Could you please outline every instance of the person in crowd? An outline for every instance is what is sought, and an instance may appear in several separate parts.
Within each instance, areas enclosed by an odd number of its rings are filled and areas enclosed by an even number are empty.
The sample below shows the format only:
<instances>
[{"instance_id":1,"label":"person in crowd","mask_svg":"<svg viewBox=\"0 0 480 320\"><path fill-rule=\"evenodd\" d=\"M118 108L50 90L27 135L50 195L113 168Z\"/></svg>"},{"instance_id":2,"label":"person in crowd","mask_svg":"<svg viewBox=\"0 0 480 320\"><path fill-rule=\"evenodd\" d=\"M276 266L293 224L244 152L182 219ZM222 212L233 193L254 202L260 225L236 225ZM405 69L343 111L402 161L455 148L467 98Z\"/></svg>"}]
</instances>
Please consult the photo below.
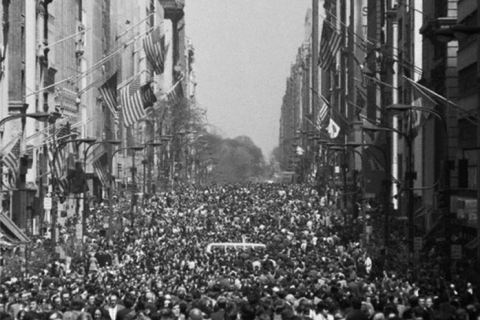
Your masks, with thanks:
<instances>
[{"instance_id":1,"label":"person in crowd","mask_svg":"<svg viewBox=\"0 0 480 320\"><path fill-rule=\"evenodd\" d=\"M91 308L89 312L88 312L91 316L93 320L110 320L110 316L109 315L105 310L104 308L96 306L92 307L94 308Z\"/></svg>"},{"instance_id":2,"label":"person in crowd","mask_svg":"<svg viewBox=\"0 0 480 320\"><path fill-rule=\"evenodd\" d=\"M35 271L38 275L18 278L8 277L0 284L0 298L5 301L5 309L12 319L21 310L32 311L44 317L60 317L64 320L91 316L93 320L159 320L199 319L228 320L246 319L259 320L311 320L413 319L438 320L465 317L458 310L465 310L471 320L479 314L477 287L462 277L454 276L448 282L440 269L435 267L435 250L427 262L409 266L404 256L391 256L385 249L379 258L379 232L371 235L368 243L359 243L360 235L354 224L345 224L343 213L337 210L335 204L306 185L252 184L193 186L178 184L174 189L148 196L134 217L120 209L131 205L126 195L117 197L112 205L95 205L86 221L84 256L67 265L65 261L56 259L44 268ZM209 243L263 243L265 248L213 248L207 252L206 248ZM59 243L70 243L68 229L60 228ZM104 233L103 224L111 216L113 233ZM372 227L380 229L383 219ZM34 244L41 248L43 240ZM373 214L370 223L376 224Z\"/></svg>"},{"instance_id":3,"label":"person in crowd","mask_svg":"<svg viewBox=\"0 0 480 320\"><path fill-rule=\"evenodd\" d=\"M113 292L109 294L107 306L106 304L105 309L107 311L110 320L118 320L117 315L121 310L125 308L125 307L119 304L118 303L118 294L117 292Z\"/></svg>"}]
</instances>

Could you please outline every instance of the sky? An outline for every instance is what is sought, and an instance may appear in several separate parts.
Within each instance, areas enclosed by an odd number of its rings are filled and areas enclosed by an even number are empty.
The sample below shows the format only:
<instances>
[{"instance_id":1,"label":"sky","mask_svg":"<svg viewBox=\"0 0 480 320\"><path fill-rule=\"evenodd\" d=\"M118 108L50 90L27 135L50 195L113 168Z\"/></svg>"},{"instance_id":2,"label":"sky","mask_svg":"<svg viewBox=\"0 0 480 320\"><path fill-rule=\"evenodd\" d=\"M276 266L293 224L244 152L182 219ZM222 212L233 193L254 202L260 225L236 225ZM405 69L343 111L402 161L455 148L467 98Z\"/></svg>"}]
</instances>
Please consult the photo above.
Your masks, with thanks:
<instances>
[{"instance_id":1,"label":"sky","mask_svg":"<svg viewBox=\"0 0 480 320\"><path fill-rule=\"evenodd\" d=\"M249 136L257 146L261 148L266 161L272 151L278 144L279 134L279 124L282 101L286 88L286 80L290 73L290 66L295 60L297 52L305 37L304 21L308 10L311 6L312 0L187 0L185 8L186 33L195 48L195 62L194 66L197 84L197 100L200 106L207 110L208 122L225 138L232 138L242 135Z\"/></svg>"}]
</instances>

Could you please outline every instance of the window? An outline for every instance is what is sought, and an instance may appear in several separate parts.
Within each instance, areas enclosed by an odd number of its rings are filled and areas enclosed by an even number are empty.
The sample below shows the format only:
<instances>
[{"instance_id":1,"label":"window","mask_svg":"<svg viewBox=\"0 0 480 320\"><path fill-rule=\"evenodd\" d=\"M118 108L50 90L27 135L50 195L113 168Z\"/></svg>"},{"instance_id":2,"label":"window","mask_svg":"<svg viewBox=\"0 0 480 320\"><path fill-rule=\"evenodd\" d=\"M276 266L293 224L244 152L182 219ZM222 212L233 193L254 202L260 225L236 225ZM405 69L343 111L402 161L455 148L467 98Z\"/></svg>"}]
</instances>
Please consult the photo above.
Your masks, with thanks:
<instances>
[{"instance_id":1,"label":"window","mask_svg":"<svg viewBox=\"0 0 480 320\"><path fill-rule=\"evenodd\" d=\"M401 17L398 21L398 39L401 40L403 36L403 20Z\"/></svg>"},{"instance_id":2,"label":"window","mask_svg":"<svg viewBox=\"0 0 480 320\"><path fill-rule=\"evenodd\" d=\"M471 95L476 93L476 89L477 83L476 85L477 71L477 61L469 66L459 71L458 86L459 96L466 96Z\"/></svg>"},{"instance_id":3,"label":"window","mask_svg":"<svg viewBox=\"0 0 480 320\"><path fill-rule=\"evenodd\" d=\"M473 43L476 43L478 36L474 34L470 35L463 38L459 38L459 50L468 46ZM460 22L460 24L467 26L476 26L478 25L477 20L477 10L473 11L473 12Z\"/></svg>"}]
</instances>

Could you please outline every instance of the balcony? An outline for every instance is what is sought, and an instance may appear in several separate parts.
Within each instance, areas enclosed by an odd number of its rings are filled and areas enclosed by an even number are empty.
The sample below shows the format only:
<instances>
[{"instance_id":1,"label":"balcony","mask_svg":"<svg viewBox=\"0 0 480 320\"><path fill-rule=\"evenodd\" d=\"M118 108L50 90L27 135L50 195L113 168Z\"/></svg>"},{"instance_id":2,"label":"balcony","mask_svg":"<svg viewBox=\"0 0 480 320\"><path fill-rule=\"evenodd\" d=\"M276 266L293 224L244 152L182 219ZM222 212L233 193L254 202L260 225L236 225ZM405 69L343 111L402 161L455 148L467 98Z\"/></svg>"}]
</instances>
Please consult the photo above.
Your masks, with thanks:
<instances>
[{"instance_id":1,"label":"balcony","mask_svg":"<svg viewBox=\"0 0 480 320\"><path fill-rule=\"evenodd\" d=\"M183 18L184 14L184 12L185 0L160 0L160 4L164 9L164 18L167 19L174 21L178 21Z\"/></svg>"}]
</instances>

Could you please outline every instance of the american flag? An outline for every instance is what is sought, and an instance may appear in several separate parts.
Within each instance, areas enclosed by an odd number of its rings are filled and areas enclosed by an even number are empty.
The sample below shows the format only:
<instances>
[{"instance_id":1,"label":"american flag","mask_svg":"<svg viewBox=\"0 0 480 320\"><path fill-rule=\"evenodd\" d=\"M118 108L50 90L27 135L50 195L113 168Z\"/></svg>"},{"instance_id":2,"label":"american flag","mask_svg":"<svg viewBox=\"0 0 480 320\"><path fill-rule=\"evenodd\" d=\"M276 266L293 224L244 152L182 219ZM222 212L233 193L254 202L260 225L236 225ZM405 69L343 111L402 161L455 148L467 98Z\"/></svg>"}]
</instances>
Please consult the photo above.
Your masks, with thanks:
<instances>
[{"instance_id":1,"label":"american flag","mask_svg":"<svg viewBox=\"0 0 480 320\"><path fill-rule=\"evenodd\" d=\"M106 105L109 109L115 119L115 123L118 124L118 110L117 105L118 107L117 98L117 73L116 73L108 79L105 83L101 85L98 89Z\"/></svg>"},{"instance_id":2,"label":"american flag","mask_svg":"<svg viewBox=\"0 0 480 320\"><path fill-rule=\"evenodd\" d=\"M147 83L141 87L141 95L144 109L152 108L155 102L157 102L157 99L151 87L150 83Z\"/></svg>"},{"instance_id":3,"label":"american flag","mask_svg":"<svg viewBox=\"0 0 480 320\"><path fill-rule=\"evenodd\" d=\"M143 43L144 48L146 55L152 66L153 70L156 74L163 74L164 71L165 53L167 49L165 45L165 36L160 35L160 28L156 28L144 38Z\"/></svg>"},{"instance_id":4,"label":"american flag","mask_svg":"<svg viewBox=\"0 0 480 320\"><path fill-rule=\"evenodd\" d=\"M56 179L59 188L63 193L67 193L69 189L69 185L67 177L67 168L68 148L66 142L71 133L70 123L66 123L56 134L56 143L50 143L48 150L49 161L50 163L50 170L52 174L54 179Z\"/></svg>"},{"instance_id":5,"label":"american flag","mask_svg":"<svg viewBox=\"0 0 480 320\"><path fill-rule=\"evenodd\" d=\"M329 70L335 59L335 56L341 45L342 35L332 28L329 22L324 21L323 26L321 40L320 44L319 61L319 67L325 70Z\"/></svg>"},{"instance_id":6,"label":"american flag","mask_svg":"<svg viewBox=\"0 0 480 320\"><path fill-rule=\"evenodd\" d=\"M329 110L329 106L324 102L323 101L322 105L318 111L317 116L315 122L316 129L319 130L324 127L324 123L327 116Z\"/></svg>"},{"instance_id":7,"label":"american flag","mask_svg":"<svg viewBox=\"0 0 480 320\"><path fill-rule=\"evenodd\" d=\"M19 171L20 150L20 146L21 138L18 138L14 145L10 151L3 159L3 163L9 170L9 183L11 187L14 187L16 183L16 178L18 177Z\"/></svg>"},{"instance_id":8,"label":"american flag","mask_svg":"<svg viewBox=\"0 0 480 320\"><path fill-rule=\"evenodd\" d=\"M175 85L167 94L166 97L167 97L167 101L171 102L175 102L178 98L177 89Z\"/></svg>"},{"instance_id":9,"label":"american flag","mask_svg":"<svg viewBox=\"0 0 480 320\"><path fill-rule=\"evenodd\" d=\"M108 176L109 178L108 169L108 156L106 151L105 151L94 161L93 162L93 167L99 179L103 186L108 186Z\"/></svg>"},{"instance_id":10,"label":"american flag","mask_svg":"<svg viewBox=\"0 0 480 320\"><path fill-rule=\"evenodd\" d=\"M145 115L141 94L140 87L140 79L137 77L131 82L120 90L120 103L122 107L124 119L125 126L129 127Z\"/></svg>"},{"instance_id":11,"label":"american flag","mask_svg":"<svg viewBox=\"0 0 480 320\"><path fill-rule=\"evenodd\" d=\"M369 162L371 171L375 171L373 172L380 171L385 171L385 166L380 162L378 158L377 153L373 147L366 147L368 148L364 148L364 151L368 157Z\"/></svg>"},{"instance_id":12,"label":"american flag","mask_svg":"<svg viewBox=\"0 0 480 320\"><path fill-rule=\"evenodd\" d=\"M418 84L411 80L406 78L411 87L411 90L413 98L412 105L417 108L409 111L407 118L407 122L409 126L409 130L413 137L417 136L423 126L428 119L430 115L429 111L423 111L419 109L434 110L437 103L434 99L429 93L422 89L421 85Z\"/></svg>"},{"instance_id":13,"label":"american flag","mask_svg":"<svg viewBox=\"0 0 480 320\"><path fill-rule=\"evenodd\" d=\"M150 86L150 82L140 87L140 81L138 77L121 89L120 96L120 105L121 103L124 118L125 126L128 127L130 126L146 115L145 109L152 106L157 100Z\"/></svg>"}]
</instances>

